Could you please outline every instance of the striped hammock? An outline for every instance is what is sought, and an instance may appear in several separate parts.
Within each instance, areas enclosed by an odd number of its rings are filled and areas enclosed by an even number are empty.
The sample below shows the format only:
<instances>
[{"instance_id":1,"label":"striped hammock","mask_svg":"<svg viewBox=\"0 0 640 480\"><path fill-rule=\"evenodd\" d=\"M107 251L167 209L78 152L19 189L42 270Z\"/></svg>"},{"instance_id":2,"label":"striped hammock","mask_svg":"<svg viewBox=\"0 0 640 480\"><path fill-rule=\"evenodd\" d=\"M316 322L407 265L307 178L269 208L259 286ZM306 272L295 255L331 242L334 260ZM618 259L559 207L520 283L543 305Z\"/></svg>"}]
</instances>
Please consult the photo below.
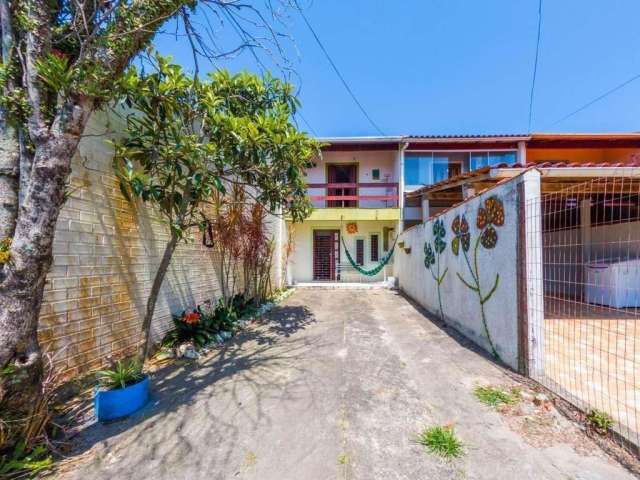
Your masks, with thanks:
<instances>
[{"instance_id":1,"label":"striped hammock","mask_svg":"<svg viewBox=\"0 0 640 480\"><path fill-rule=\"evenodd\" d=\"M379 261L378 265L373 268L369 270L366 270L356 263L347 248L346 244L342 235L340 235L342 244L346 254L348 260L352 267L361 274L367 276L374 276L378 274L390 260L393 254L398 237L395 238L392 246L388 253Z\"/></svg>"}]
</instances>

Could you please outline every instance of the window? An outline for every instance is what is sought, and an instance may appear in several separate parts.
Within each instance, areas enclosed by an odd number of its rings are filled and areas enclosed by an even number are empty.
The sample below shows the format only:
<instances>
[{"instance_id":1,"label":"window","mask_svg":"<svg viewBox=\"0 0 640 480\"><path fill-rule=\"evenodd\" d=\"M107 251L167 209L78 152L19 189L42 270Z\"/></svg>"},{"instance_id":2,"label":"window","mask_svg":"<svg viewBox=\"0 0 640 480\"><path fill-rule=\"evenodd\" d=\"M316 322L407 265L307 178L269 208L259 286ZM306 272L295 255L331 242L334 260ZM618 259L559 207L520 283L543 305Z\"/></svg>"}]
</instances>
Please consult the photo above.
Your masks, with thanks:
<instances>
[{"instance_id":1,"label":"window","mask_svg":"<svg viewBox=\"0 0 640 480\"><path fill-rule=\"evenodd\" d=\"M430 185L461 173L468 162L468 153L464 152L427 152L418 154L407 154L405 157L405 184L414 186L421 185Z\"/></svg>"},{"instance_id":2,"label":"window","mask_svg":"<svg viewBox=\"0 0 640 480\"><path fill-rule=\"evenodd\" d=\"M380 169L372 169L372 179L375 180L380 180Z\"/></svg>"},{"instance_id":3,"label":"window","mask_svg":"<svg viewBox=\"0 0 640 480\"><path fill-rule=\"evenodd\" d=\"M364 239L362 238L358 238L360 239L356 239L356 264L360 266L364 265Z\"/></svg>"},{"instance_id":4,"label":"window","mask_svg":"<svg viewBox=\"0 0 640 480\"><path fill-rule=\"evenodd\" d=\"M371 234L370 237L370 259L373 263L379 261L379 236L376 232L376 234Z\"/></svg>"},{"instance_id":5,"label":"window","mask_svg":"<svg viewBox=\"0 0 640 480\"><path fill-rule=\"evenodd\" d=\"M505 163L505 164L510 165L516 162L516 151L511 151L507 152L470 152L470 170L474 170L483 167Z\"/></svg>"},{"instance_id":6,"label":"window","mask_svg":"<svg viewBox=\"0 0 640 480\"><path fill-rule=\"evenodd\" d=\"M405 157L405 184L409 186L430 185L458 175L462 173L491 165L504 164L511 165L517 161L517 151L482 151L480 152L438 152L408 153Z\"/></svg>"}]
</instances>

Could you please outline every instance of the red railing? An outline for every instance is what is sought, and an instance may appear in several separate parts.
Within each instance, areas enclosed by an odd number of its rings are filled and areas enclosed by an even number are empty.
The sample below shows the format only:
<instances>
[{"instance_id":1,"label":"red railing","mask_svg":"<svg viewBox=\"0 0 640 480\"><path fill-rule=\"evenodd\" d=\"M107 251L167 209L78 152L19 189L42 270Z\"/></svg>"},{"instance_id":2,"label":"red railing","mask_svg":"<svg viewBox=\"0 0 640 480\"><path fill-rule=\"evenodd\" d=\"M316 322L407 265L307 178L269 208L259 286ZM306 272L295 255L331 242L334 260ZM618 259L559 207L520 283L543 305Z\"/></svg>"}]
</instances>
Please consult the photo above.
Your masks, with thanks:
<instances>
[{"instance_id":1,"label":"red railing","mask_svg":"<svg viewBox=\"0 0 640 480\"><path fill-rule=\"evenodd\" d=\"M374 182L370 183L312 183L308 184L308 189L325 189L325 195L309 195L310 200L328 202L328 207L362 207L366 208L368 202L387 202L386 207L396 207L398 204L398 183L391 183ZM365 195L359 192L365 189L382 189L391 190L392 193ZM337 206L336 203L342 203Z\"/></svg>"}]
</instances>

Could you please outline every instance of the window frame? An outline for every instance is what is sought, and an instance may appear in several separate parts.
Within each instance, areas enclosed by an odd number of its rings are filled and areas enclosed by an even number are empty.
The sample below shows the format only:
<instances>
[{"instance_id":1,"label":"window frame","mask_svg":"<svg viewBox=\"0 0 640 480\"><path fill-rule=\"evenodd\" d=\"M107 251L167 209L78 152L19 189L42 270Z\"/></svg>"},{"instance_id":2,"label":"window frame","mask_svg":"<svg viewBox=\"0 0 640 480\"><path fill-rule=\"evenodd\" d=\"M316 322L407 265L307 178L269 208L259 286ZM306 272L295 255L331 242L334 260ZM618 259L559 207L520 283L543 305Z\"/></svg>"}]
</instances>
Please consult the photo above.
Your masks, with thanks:
<instances>
[{"instance_id":1,"label":"window frame","mask_svg":"<svg viewBox=\"0 0 640 480\"><path fill-rule=\"evenodd\" d=\"M404 178L404 182L406 186L416 186L433 185L434 172L433 165L435 154L460 153L468 154L466 160L460 161L454 161L449 163L462 163L461 173L467 173L476 169L471 169L471 155L475 153L483 153L487 154L487 158L492 153L513 153L515 156L515 162L519 162L519 153L517 148L489 149L457 149L449 150L437 149L413 150L405 152L404 162L405 166L403 174ZM406 176L407 168L407 160L413 158L426 157L431 153L431 169L429 177L430 184L419 183L416 184L409 182Z\"/></svg>"},{"instance_id":2,"label":"window frame","mask_svg":"<svg viewBox=\"0 0 640 480\"><path fill-rule=\"evenodd\" d=\"M358 236L354 238L355 252L355 261L356 265L360 266L364 266L365 262L366 248L366 238L363 236ZM362 261L360 264L359 260L358 247L358 242L362 241Z\"/></svg>"},{"instance_id":3,"label":"window frame","mask_svg":"<svg viewBox=\"0 0 640 480\"><path fill-rule=\"evenodd\" d=\"M370 262L378 262L380 259L380 249L381 237L381 233L377 231L373 231L375 232L369 232L369 258ZM372 238L373 236L377 236L377 241L376 256L375 260L372 256L373 250L373 243Z\"/></svg>"}]
</instances>

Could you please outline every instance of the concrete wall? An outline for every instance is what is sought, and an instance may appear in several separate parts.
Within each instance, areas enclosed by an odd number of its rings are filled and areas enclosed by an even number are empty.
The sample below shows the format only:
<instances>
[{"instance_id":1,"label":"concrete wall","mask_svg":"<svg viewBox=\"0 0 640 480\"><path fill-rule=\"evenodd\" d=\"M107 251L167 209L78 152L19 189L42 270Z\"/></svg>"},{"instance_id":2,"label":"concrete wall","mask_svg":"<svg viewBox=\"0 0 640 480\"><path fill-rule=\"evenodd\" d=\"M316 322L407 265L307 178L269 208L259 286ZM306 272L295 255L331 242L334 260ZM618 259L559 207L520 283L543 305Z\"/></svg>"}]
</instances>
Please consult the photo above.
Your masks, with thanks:
<instances>
[{"instance_id":1,"label":"concrete wall","mask_svg":"<svg viewBox=\"0 0 640 480\"><path fill-rule=\"evenodd\" d=\"M375 267L379 262L370 262L370 233L379 233L379 258L381 259L386 253L383 249L383 227L396 228L398 222L390 221L357 221L358 233L352 235L346 232L346 221L342 223L338 221L305 221L288 227L293 229L294 235L295 247L289 259L288 274L288 283L292 284L313 281L313 231L322 229L327 230L341 230L350 253L355 258L356 247L355 240L362 237L365 241L365 248L364 257L365 261L364 268L369 269ZM349 263L341 243L340 262L344 267L343 281L368 281L383 280L385 271L380 272L377 276L364 278L361 274L355 274L352 269L348 267ZM389 249L392 245L394 231L390 236L388 244ZM386 274L390 275L392 267L388 265Z\"/></svg>"},{"instance_id":2,"label":"concrete wall","mask_svg":"<svg viewBox=\"0 0 640 480\"><path fill-rule=\"evenodd\" d=\"M404 242L404 248L411 248L409 255L402 248L398 248L394 266L400 289L435 315L439 317L439 302L436 282L425 265L425 241L434 245L433 222L440 219L444 222L446 247L440 256L440 273L448 269L440 288L444 320L485 349L491 351L490 345L484 332L478 295L462 283L457 274L471 282L470 265L474 265L474 246L479 233L476 223L479 207L483 207L487 198L494 196L502 201L504 208L504 225L495 227L498 237L495 248L489 249L479 245L477 260L482 295L486 295L491 289L499 273L499 282L495 292L484 305L485 316L489 331L501 359L514 368L518 368L518 230L518 186L524 176L519 176L436 216L425 223L412 227L400 235L399 242ZM453 237L452 224L455 217L464 214L469 224L470 244L467 263L461 247L457 256L453 253L452 244ZM437 264L431 267L437 275Z\"/></svg>"},{"instance_id":3,"label":"concrete wall","mask_svg":"<svg viewBox=\"0 0 640 480\"><path fill-rule=\"evenodd\" d=\"M148 294L168 236L168 229L144 206L131 204L122 197L112 171L112 149L104 141L111 136L104 133L117 129L117 125L108 125L103 115L97 115L91 121L74 159L69 198L60 215L55 236L53 265L49 274L41 312L39 336L44 350L55 353L58 366L70 376L101 367L108 356L118 357L134 351L140 338L139 332ZM215 257L203 246L200 234L196 232L192 243L180 245L176 250L160 294L153 323L153 337L159 340L171 325L171 314L220 296Z\"/></svg>"},{"instance_id":4,"label":"concrete wall","mask_svg":"<svg viewBox=\"0 0 640 480\"><path fill-rule=\"evenodd\" d=\"M326 165L330 163L358 163L358 182L371 183L379 182L384 183L397 183L399 179L396 166L398 153L394 151L358 151L354 152L323 152L322 158L316 160L316 166L306 170L306 183L327 183ZM397 194L397 189L373 188L360 188L358 195L388 195ZM397 206L390 201L367 200L360 202L359 207L364 208L381 208ZM308 190L310 195L326 195L326 189L313 188ZM372 180L372 169L380 169L380 181ZM316 208L324 208L325 202L321 201L315 201L312 205Z\"/></svg>"}]
</instances>

